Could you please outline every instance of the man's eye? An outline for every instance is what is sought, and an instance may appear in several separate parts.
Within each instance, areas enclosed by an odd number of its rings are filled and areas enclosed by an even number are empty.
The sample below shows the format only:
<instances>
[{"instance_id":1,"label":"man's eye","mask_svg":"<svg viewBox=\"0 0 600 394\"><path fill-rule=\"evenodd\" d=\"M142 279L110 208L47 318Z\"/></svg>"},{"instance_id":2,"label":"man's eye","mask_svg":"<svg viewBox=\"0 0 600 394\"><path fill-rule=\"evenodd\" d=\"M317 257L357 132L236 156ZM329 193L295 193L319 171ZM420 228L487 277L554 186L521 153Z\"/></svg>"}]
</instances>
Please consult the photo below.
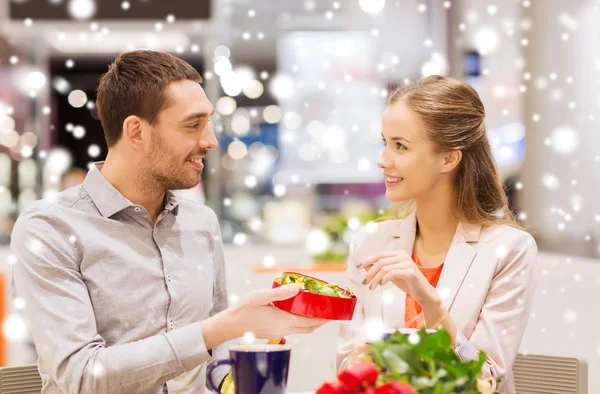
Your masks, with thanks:
<instances>
[{"instance_id":1,"label":"man's eye","mask_svg":"<svg viewBox=\"0 0 600 394\"><path fill-rule=\"evenodd\" d=\"M192 128L197 128L199 125L199 123L195 123L197 124L190 125L187 127Z\"/></svg>"}]
</instances>

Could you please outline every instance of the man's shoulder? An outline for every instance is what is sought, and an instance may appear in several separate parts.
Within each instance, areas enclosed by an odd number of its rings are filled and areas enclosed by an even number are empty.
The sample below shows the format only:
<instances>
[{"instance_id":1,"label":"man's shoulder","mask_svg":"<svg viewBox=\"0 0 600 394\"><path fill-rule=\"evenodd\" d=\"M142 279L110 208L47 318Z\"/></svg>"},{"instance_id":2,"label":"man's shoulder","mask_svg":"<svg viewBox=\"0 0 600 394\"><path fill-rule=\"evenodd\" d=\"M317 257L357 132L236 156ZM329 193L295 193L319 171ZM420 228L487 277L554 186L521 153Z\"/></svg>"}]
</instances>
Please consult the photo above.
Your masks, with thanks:
<instances>
[{"instance_id":1,"label":"man's shoulder","mask_svg":"<svg viewBox=\"0 0 600 394\"><path fill-rule=\"evenodd\" d=\"M19 215L18 220L26 220L31 217L45 217L49 218L64 217L68 210L73 209L78 209L78 205L85 204L88 196L84 189L79 185L51 195L48 195L41 199L32 202L25 207Z\"/></svg>"},{"instance_id":2,"label":"man's shoulder","mask_svg":"<svg viewBox=\"0 0 600 394\"><path fill-rule=\"evenodd\" d=\"M23 212L32 211L49 211L73 208L78 203L87 198L87 194L81 185L77 185L60 192L54 194L50 194L39 200L34 201L25 207Z\"/></svg>"},{"instance_id":3,"label":"man's shoulder","mask_svg":"<svg viewBox=\"0 0 600 394\"><path fill-rule=\"evenodd\" d=\"M20 213L13 227L11 234L11 248L27 248L31 252L44 250L44 245L56 250L71 251L70 244L70 238L73 234L73 229L69 220L73 215L73 209L80 209L76 205L82 198L80 191L75 188L71 188L51 196L47 196L43 199L32 202L24 209Z\"/></svg>"},{"instance_id":4,"label":"man's shoulder","mask_svg":"<svg viewBox=\"0 0 600 394\"><path fill-rule=\"evenodd\" d=\"M218 225L218 219L216 214L214 210L206 205L196 201L177 195L177 201L179 205L179 211L178 216L182 218L189 219L197 221L203 219L208 221L211 225L211 226Z\"/></svg>"}]
</instances>

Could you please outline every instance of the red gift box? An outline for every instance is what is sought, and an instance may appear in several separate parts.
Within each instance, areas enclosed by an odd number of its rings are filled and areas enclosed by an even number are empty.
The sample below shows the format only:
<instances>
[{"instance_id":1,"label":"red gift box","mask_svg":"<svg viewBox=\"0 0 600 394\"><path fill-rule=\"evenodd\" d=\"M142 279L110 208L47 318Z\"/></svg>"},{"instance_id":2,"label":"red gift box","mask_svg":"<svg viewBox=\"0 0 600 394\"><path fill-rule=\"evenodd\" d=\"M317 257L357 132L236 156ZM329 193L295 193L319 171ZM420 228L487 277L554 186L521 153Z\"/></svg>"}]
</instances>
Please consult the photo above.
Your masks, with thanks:
<instances>
[{"instance_id":1,"label":"red gift box","mask_svg":"<svg viewBox=\"0 0 600 394\"><path fill-rule=\"evenodd\" d=\"M277 301L273 303L275 307L294 314L331 320L351 320L353 316L357 300L355 295L348 290L340 287L343 290L351 297L349 298L341 297L312 293L307 290L302 290L295 296L289 299L281 301ZM305 275L293 272L286 272L282 275L290 274L304 277L315 280L321 284L328 284L328 282ZM281 286L282 276L273 280L273 288Z\"/></svg>"}]
</instances>

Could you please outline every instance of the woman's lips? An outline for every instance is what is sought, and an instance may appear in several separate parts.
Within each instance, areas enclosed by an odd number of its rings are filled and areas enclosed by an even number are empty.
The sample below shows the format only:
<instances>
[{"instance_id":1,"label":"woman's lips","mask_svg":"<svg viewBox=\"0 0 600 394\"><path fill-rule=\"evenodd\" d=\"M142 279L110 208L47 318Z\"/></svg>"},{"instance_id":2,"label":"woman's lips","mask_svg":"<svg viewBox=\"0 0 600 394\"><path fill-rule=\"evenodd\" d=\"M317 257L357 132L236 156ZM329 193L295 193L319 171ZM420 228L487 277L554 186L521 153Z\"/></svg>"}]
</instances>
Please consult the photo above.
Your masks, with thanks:
<instances>
[{"instance_id":1,"label":"woman's lips","mask_svg":"<svg viewBox=\"0 0 600 394\"><path fill-rule=\"evenodd\" d=\"M385 183L386 187L392 187L398 185L401 181L402 183L403 178L399 177L392 177L386 176L385 179Z\"/></svg>"}]
</instances>

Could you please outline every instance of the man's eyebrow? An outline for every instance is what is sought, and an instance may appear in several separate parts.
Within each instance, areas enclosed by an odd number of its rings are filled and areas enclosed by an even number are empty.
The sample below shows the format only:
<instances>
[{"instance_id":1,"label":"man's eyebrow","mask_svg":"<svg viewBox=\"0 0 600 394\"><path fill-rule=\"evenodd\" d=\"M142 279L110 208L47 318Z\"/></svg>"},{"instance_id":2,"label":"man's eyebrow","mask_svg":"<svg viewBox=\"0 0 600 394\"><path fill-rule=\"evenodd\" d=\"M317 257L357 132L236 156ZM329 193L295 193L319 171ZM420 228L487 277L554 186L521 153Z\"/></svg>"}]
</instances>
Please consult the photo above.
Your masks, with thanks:
<instances>
[{"instance_id":1,"label":"man's eyebrow","mask_svg":"<svg viewBox=\"0 0 600 394\"><path fill-rule=\"evenodd\" d=\"M196 119L207 118L208 118L214 115L215 111L214 107L212 111L210 114L206 112L199 112L191 114L187 116L181 121L182 123Z\"/></svg>"}]
</instances>

